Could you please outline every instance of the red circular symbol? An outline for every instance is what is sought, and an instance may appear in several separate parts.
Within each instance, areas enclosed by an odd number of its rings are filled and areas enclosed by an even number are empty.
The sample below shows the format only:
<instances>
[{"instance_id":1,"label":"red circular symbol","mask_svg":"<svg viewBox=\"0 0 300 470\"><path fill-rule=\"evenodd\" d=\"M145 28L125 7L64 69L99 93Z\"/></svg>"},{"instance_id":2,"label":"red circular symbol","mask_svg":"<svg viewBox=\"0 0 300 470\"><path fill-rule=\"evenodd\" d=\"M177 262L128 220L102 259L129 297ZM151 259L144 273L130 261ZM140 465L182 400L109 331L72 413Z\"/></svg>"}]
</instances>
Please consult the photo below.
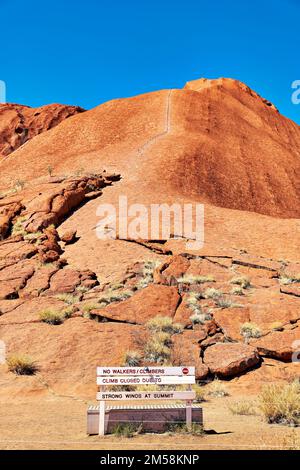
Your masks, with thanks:
<instances>
[{"instance_id":1,"label":"red circular symbol","mask_svg":"<svg viewBox=\"0 0 300 470\"><path fill-rule=\"evenodd\" d=\"M183 368L182 371L182 373L186 375L187 374L189 373L189 369L187 368Z\"/></svg>"}]
</instances>

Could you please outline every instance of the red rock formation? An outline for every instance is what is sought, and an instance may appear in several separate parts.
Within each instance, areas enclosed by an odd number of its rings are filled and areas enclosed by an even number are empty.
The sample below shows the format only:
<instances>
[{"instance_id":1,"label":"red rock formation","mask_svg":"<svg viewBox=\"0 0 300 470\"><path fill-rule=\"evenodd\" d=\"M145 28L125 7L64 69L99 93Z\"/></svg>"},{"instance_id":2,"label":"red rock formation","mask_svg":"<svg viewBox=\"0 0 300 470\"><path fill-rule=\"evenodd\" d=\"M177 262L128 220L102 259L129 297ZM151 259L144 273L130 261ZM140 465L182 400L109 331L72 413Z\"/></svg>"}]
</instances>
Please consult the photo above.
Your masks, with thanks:
<instances>
[{"instance_id":1,"label":"red rock formation","mask_svg":"<svg viewBox=\"0 0 300 470\"><path fill-rule=\"evenodd\" d=\"M75 106L67 106L55 104L34 108L13 104L0 104L0 156L6 156L10 154L32 138L54 127L69 117L84 111L82 108Z\"/></svg>"}]
</instances>

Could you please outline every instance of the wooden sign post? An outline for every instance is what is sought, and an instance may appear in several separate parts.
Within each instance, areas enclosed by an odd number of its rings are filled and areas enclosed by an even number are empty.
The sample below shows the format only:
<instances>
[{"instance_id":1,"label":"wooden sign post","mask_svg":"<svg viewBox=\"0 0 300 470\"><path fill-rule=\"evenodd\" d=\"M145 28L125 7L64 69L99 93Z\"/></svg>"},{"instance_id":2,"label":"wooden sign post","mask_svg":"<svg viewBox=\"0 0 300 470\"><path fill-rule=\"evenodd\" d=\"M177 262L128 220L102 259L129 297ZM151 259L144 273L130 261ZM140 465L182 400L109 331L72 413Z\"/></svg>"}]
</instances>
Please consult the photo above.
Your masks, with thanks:
<instances>
[{"instance_id":1,"label":"wooden sign post","mask_svg":"<svg viewBox=\"0 0 300 470\"><path fill-rule=\"evenodd\" d=\"M152 367L97 367L97 384L99 388L97 395L97 399L100 403L99 412L99 435L104 435L106 426L105 419L106 401L156 400L182 400L186 402L186 424L189 429L192 423L192 404L196 395L190 386L195 383L195 367ZM188 390L184 391L173 391L165 390L142 392L117 392L104 391L105 386L120 385L138 385L180 385L182 384L188 385Z\"/></svg>"}]
</instances>

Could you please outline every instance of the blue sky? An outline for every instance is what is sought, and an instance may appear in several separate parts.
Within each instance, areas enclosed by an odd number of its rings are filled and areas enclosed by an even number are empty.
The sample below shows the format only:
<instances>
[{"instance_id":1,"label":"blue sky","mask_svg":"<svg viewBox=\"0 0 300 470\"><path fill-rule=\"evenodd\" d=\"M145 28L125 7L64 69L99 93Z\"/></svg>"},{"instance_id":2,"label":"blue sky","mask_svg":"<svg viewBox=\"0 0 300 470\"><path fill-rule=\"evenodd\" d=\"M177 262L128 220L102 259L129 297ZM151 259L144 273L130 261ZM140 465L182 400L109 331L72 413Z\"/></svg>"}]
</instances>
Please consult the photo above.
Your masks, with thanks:
<instances>
[{"instance_id":1,"label":"blue sky","mask_svg":"<svg viewBox=\"0 0 300 470\"><path fill-rule=\"evenodd\" d=\"M291 103L291 83L300 78L299 55L300 37L299 33L300 11L300 0L216 0L212 2L199 0L54 0L50 2L33 0L0 0L0 79L7 83L7 101L36 106L56 102L79 105L90 108L113 98L126 97L163 88L181 88L186 81L202 77L215 78L222 76L240 79L274 103L282 113L300 123L300 107Z\"/></svg>"}]
</instances>

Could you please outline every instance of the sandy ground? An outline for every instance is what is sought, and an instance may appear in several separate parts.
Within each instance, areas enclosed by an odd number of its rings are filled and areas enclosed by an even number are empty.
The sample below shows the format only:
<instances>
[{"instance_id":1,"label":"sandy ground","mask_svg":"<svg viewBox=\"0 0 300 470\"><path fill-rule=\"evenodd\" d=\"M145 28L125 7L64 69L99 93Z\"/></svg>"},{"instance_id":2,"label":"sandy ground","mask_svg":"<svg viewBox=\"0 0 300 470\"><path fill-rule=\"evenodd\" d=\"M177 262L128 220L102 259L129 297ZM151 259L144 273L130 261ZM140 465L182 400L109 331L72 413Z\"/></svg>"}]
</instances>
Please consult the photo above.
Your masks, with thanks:
<instances>
[{"instance_id":1,"label":"sandy ground","mask_svg":"<svg viewBox=\"0 0 300 470\"><path fill-rule=\"evenodd\" d=\"M136 436L132 438L119 438L112 436L99 437L86 435L86 414L87 404L83 401L70 398L61 398L49 395L45 397L22 401L18 400L13 403L6 402L0 402L0 449L23 449L27 450L38 449L89 449L93 450L134 449L149 450L172 449L177 450L186 449L290 449L296 444L300 449L300 430L278 425L267 425L261 416L244 416L234 415L229 411L228 405L238 397L214 398L203 404L206 435L204 437L168 434L160 435L149 434Z\"/></svg>"}]
</instances>

